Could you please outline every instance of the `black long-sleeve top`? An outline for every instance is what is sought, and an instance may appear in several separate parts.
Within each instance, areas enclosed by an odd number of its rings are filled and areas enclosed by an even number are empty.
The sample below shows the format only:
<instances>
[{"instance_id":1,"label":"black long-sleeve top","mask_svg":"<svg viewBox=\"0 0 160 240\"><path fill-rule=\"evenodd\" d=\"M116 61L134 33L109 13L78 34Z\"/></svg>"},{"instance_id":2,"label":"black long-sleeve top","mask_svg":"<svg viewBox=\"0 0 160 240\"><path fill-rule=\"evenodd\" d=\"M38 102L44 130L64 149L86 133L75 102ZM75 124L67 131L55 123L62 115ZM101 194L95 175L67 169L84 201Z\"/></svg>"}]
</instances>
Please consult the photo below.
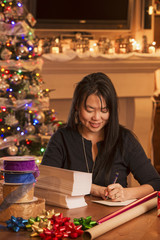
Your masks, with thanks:
<instances>
[{"instance_id":1,"label":"black long-sleeve top","mask_svg":"<svg viewBox=\"0 0 160 240\"><path fill-rule=\"evenodd\" d=\"M123 157L119 148L117 148L115 153L108 184L114 183L115 174L118 170L119 176L117 182L123 186L123 187L127 187L127 177L130 172L133 174L134 178L138 181L140 185L144 184L148 184L152 186L155 191L160 191L160 177L159 175L151 163L150 159L148 159L142 147L138 141L130 131L126 131L123 129L122 139L124 148L123 151ZM74 130L69 127L65 127L57 130L50 139L46 150L43 157L41 164L51 166L73 170L87 172L86 160L84 154L84 150L82 142L82 137L77 130ZM84 139L86 155L90 172L92 172L93 165L92 152L92 144L90 140ZM93 183L98 185L105 186L105 179L106 169L104 168L102 172L99 176L94 179L94 173L93 176ZM98 151L100 151L101 146L102 142L97 142ZM97 159L96 157L94 168L96 171Z\"/></svg>"}]
</instances>

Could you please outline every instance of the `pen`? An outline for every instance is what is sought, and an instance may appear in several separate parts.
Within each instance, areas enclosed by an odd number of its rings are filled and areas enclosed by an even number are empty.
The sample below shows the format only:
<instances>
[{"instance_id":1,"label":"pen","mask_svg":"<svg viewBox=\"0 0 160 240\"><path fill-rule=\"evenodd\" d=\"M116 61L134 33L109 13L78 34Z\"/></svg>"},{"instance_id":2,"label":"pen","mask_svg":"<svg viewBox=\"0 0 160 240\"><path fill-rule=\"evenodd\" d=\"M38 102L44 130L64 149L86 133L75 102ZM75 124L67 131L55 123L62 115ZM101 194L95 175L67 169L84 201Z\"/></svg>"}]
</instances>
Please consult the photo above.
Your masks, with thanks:
<instances>
[{"instance_id":1,"label":"pen","mask_svg":"<svg viewBox=\"0 0 160 240\"><path fill-rule=\"evenodd\" d=\"M117 181L119 174L119 172L116 172L114 181L113 182L114 185Z\"/></svg>"},{"instance_id":2,"label":"pen","mask_svg":"<svg viewBox=\"0 0 160 240\"><path fill-rule=\"evenodd\" d=\"M117 182L119 174L119 172L116 172L114 180L112 184L115 184ZM106 198L107 199L109 199L108 195Z\"/></svg>"}]
</instances>

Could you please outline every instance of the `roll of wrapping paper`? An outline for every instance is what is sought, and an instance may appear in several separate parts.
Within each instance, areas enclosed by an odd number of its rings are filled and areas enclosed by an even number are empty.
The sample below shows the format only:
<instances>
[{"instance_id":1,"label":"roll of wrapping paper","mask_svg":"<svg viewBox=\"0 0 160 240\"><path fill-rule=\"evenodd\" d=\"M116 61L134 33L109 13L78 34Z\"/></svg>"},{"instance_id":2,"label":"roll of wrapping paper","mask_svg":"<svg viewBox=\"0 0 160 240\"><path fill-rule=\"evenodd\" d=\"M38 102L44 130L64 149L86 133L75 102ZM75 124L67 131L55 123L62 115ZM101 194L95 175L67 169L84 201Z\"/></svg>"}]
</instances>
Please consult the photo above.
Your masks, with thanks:
<instances>
[{"instance_id":1,"label":"roll of wrapping paper","mask_svg":"<svg viewBox=\"0 0 160 240\"><path fill-rule=\"evenodd\" d=\"M99 223L99 224L104 222L124 212L125 211L126 211L134 207L147 201L155 197L157 197L157 191L152 192L154 193L149 194L146 196L135 201L120 209L119 210L112 213L98 220L97 223Z\"/></svg>"},{"instance_id":2,"label":"roll of wrapping paper","mask_svg":"<svg viewBox=\"0 0 160 240\"><path fill-rule=\"evenodd\" d=\"M160 216L160 191L158 191L157 196L157 212L158 210L157 215L159 218Z\"/></svg>"},{"instance_id":3,"label":"roll of wrapping paper","mask_svg":"<svg viewBox=\"0 0 160 240\"><path fill-rule=\"evenodd\" d=\"M157 206L157 192L153 192L153 193L146 196L128 205L117 211L116 211L97 221L99 224L92 228L85 231L83 235L83 239L86 240L94 239L99 236L123 224L137 217L154 208Z\"/></svg>"}]
</instances>

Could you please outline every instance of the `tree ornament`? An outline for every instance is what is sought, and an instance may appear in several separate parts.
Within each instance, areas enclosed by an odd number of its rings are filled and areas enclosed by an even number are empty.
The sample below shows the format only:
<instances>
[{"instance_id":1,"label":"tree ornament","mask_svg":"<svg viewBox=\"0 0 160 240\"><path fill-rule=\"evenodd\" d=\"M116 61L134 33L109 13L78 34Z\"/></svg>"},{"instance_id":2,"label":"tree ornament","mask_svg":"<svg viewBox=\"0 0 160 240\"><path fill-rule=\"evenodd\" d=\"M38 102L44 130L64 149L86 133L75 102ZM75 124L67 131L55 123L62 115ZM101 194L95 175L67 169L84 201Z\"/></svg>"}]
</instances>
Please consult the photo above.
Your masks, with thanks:
<instances>
[{"instance_id":1,"label":"tree ornament","mask_svg":"<svg viewBox=\"0 0 160 240\"><path fill-rule=\"evenodd\" d=\"M28 148L26 148L28 147L22 144L19 148L19 155L22 155L20 156L25 155L29 155L30 152Z\"/></svg>"},{"instance_id":2,"label":"tree ornament","mask_svg":"<svg viewBox=\"0 0 160 240\"><path fill-rule=\"evenodd\" d=\"M41 111L37 111L35 114L34 112L33 119L38 121L38 123L43 123L45 120L45 114Z\"/></svg>"},{"instance_id":3,"label":"tree ornament","mask_svg":"<svg viewBox=\"0 0 160 240\"><path fill-rule=\"evenodd\" d=\"M5 118L5 124L9 126L14 126L18 124L18 120L16 119L15 115L11 114L8 114Z\"/></svg>"},{"instance_id":4,"label":"tree ornament","mask_svg":"<svg viewBox=\"0 0 160 240\"><path fill-rule=\"evenodd\" d=\"M9 99L9 101L12 105L16 107L17 106L17 102L16 98L12 95Z\"/></svg>"},{"instance_id":5,"label":"tree ornament","mask_svg":"<svg viewBox=\"0 0 160 240\"><path fill-rule=\"evenodd\" d=\"M7 42L8 38L6 35L2 35L1 33L0 38L0 42L5 43Z\"/></svg>"},{"instance_id":6,"label":"tree ornament","mask_svg":"<svg viewBox=\"0 0 160 240\"><path fill-rule=\"evenodd\" d=\"M7 60L11 59L12 53L11 51L5 48L6 49L3 49L1 53L1 57L3 60Z\"/></svg>"},{"instance_id":7,"label":"tree ornament","mask_svg":"<svg viewBox=\"0 0 160 240\"><path fill-rule=\"evenodd\" d=\"M18 85L22 82L22 78L19 74L15 73L11 76L10 81L10 83L16 85Z\"/></svg>"},{"instance_id":8,"label":"tree ornament","mask_svg":"<svg viewBox=\"0 0 160 240\"><path fill-rule=\"evenodd\" d=\"M25 90L23 89L21 90L16 93L17 99L21 100L26 98L27 94Z\"/></svg>"},{"instance_id":9,"label":"tree ornament","mask_svg":"<svg viewBox=\"0 0 160 240\"><path fill-rule=\"evenodd\" d=\"M39 133L41 133L43 135L48 135L48 127L43 123L39 128Z\"/></svg>"},{"instance_id":10,"label":"tree ornament","mask_svg":"<svg viewBox=\"0 0 160 240\"><path fill-rule=\"evenodd\" d=\"M14 156L16 155L18 151L18 147L14 145L10 145L12 146L8 147L7 152L9 155Z\"/></svg>"},{"instance_id":11,"label":"tree ornament","mask_svg":"<svg viewBox=\"0 0 160 240\"><path fill-rule=\"evenodd\" d=\"M5 20L4 14L2 13L0 13L0 22L4 22Z\"/></svg>"},{"instance_id":12,"label":"tree ornament","mask_svg":"<svg viewBox=\"0 0 160 240\"><path fill-rule=\"evenodd\" d=\"M29 86L29 94L36 96L37 96L38 92L39 94L40 88L40 87L34 83L34 84Z\"/></svg>"},{"instance_id":13,"label":"tree ornament","mask_svg":"<svg viewBox=\"0 0 160 240\"><path fill-rule=\"evenodd\" d=\"M8 85L5 81L1 76L0 79L0 92L6 92L7 88L9 88L9 83Z\"/></svg>"},{"instance_id":14,"label":"tree ornament","mask_svg":"<svg viewBox=\"0 0 160 240\"><path fill-rule=\"evenodd\" d=\"M10 7L5 7L4 12L5 18L5 22L10 22L11 19L13 19L13 9Z\"/></svg>"},{"instance_id":15,"label":"tree ornament","mask_svg":"<svg viewBox=\"0 0 160 240\"><path fill-rule=\"evenodd\" d=\"M19 58L21 58L25 57L25 59L28 55L29 51L27 47L25 45L21 44L17 49L17 54Z\"/></svg>"},{"instance_id":16,"label":"tree ornament","mask_svg":"<svg viewBox=\"0 0 160 240\"><path fill-rule=\"evenodd\" d=\"M32 122L29 122L25 129L25 133L28 134L34 134L35 132L35 127L30 123Z\"/></svg>"}]
</instances>

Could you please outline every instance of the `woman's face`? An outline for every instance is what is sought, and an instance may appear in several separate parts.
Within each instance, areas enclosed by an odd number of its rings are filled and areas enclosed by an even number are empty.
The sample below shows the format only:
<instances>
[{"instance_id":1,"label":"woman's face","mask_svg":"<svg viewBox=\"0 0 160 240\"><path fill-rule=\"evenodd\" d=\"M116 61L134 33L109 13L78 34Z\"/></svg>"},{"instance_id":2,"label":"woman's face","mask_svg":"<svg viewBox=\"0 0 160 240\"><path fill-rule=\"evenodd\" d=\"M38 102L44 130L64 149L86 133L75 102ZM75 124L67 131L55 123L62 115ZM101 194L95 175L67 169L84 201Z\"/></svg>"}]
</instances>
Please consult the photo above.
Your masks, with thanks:
<instances>
[{"instance_id":1,"label":"woman's face","mask_svg":"<svg viewBox=\"0 0 160 240\"><path fill-rule=\"evenodd\" d=\"M109 111L106 105L106 104L105 100L101 97L101 101L100 99L97 95L93 94L87 98L86 105L86 109L84 105L84 100L82 103L79 109L79 120L80 120L82 124L83 130L91 132L96 133L102 130L107 123L109 118Z\"/></svg>"}]
</instances>

